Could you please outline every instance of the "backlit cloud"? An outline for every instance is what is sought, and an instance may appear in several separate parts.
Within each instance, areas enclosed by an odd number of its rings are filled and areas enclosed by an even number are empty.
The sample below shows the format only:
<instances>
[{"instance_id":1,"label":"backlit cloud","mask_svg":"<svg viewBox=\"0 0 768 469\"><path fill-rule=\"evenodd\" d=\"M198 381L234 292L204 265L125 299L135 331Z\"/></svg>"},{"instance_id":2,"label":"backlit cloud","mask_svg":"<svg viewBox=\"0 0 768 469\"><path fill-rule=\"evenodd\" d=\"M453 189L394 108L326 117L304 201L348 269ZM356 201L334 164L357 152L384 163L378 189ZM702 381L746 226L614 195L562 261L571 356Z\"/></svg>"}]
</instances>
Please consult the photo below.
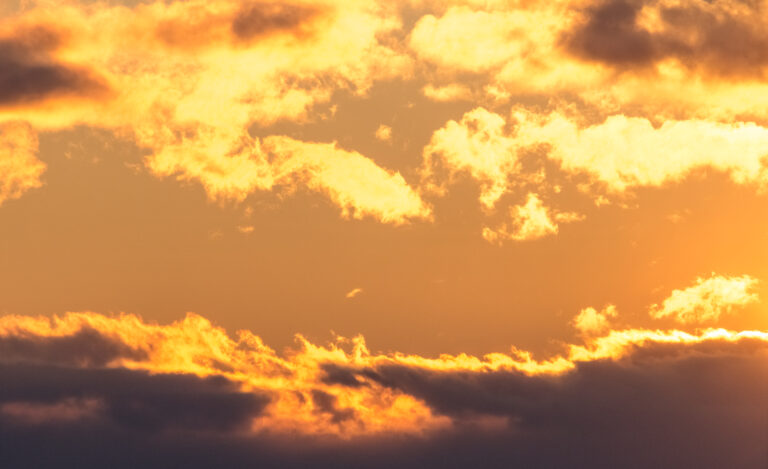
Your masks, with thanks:
<instances>
[{"instance_id":1,"label":"backlit cloud","mask_svg":"<svg viewBox=\"0 0 768 469\"><path fill-rule=\"evenodd\" d=\"M364 291L363 290L362 288L355 288L351 290L344 296L349 299L350 299L354 298Z\"/></svg>"},{"instance_id":2,"label":"backlit cloud","mask_svg":"<svg viewBox=\"0 0 768 469\"><path fill-rule=\"evenodd\" d=\"M551 158L559 162L567 171L586 172L613 191L620 191L639 186L658 186L683 179L696 169L711 168L728 174L734 182L758 185L764 184L764 160L768 152L768 129L751 123L726 124L697 120L675 121L669 119L656 128L649 119L618 115L610 116L602 123L584 126L558 112L542 115L521 110L512 112L516 122L517 145L545 144L549 146Z\"/></svg>"},{"instance_id":3,"label":"backlit cloud","mask_svg":"<svg viewBox=\"0 0 768 469\"><path fill-rule=\"evenodd\" d=\"M604 199L602 188L613 194L620 194L640 187L659 186L682 181L697 170L714 170L727 174L734 183L749 185L761 192L765 183L765 159L768 154L768 129L753 123L726 124L699 120L667 121L656 127L649 119L622 115L608 116L605 121L591 125L584 124L577 118L560 111L541 113L522 107L514 107L508 119L481 107L466 113L460 121L451 121L433 134L430 144L424 150L423 177L427 188L438 194L444 194L459 175L466 174L480 184L480 201L485 208L492 209L505 194L519 192L521 187L557 192L560 183L575 184L575 180L554 180L540 171L522 166L521 158L528 152L540 150L565 173L573 176L586 175L598 186L592 195L597 202ZM555 233L554 223L539 215L536 233ZM561 214L561 221L574 221L581 218L577 215ZM521 220L532 217L519 215L519 207L512 209L514 218ZM525 213L533 213L534 202L529 202Z\"/></svg>"},{"instance_id":4,"label":"backlit cloud","mask_svg":"<svg viewBox=\"0 0 768 469\"><path fill-rule=\"evenodd\" d=\"M500 242L506 239L520 241L537 239L558 233L560 223L566 223L580 220L584 217L576 213L564 213L554 212L545 206L536 194L529 193L525 204L515 206L510 209L511 222L503 225L496 229L484 228L482 235L489 242Z\"/></svg>"},{"instance_id":5,"label":"backlit cloud","mask_svg":"<svg viewBox=\"0 0 768 469\"><path fill-rule=\"evenodd\" d=\"M582 335L589 336L595 336L604 333L610 329L610 321L618 315L617 308L613 305L609 305L599 311L592 307L585 308L573 319L572 324Z\"/></svg>"},{"instance_id":6,"label":"backlit cloud","mask_svg":"<svg viewBox=\"0 0 768 469\"><path fill-rule=\"evenodd\" d=\"M739 277L733 277L717 276L713 274L710 278L698 278L693 286L683 289L674 290L668 298L663 301L661 305L652 305L650 315L657 319L670 317L681 323L704 323L717 321L721 315L731 313L734 308L746 305L758 301L758 296L753 290L758 282L755 278L746 275Z\"/></svg>"},{"instance_id":7,"label":"backlit cloud","mask_svg":"<svg viewBox=\"0 0 768 469\"><path fill-rule=\"evenodd\" d=\"M46 168L45 164L37 159L36 155L38 147L37 135L29 126L18 122L0 124L0 204L7 200L17 198L29 190L42 186L41 177Z\"/></svg>"},{"instance_id":8,"label":"backlit cloud","mask_svg":"<svg viewBox=\"0 0 768 469\"><path fill-rule=\"evenodd\" d=\"M156 2L128 8L106 4L80 6L77 2L46 5L4 19L0 28L10 38L0 45L0 59L14 66L4 68L7 100L20 105L0 111L4 117L27 121L40 131L86 124L133 135L138 145L150 150L146 168L160 176L173 175L201 182L211 197L241 200L254 191L269 190L286 178L303 179L296 173L306 173L309 187L326 193L350 217L374 215L388 222L402 222L405 218L426 216L428 211L400 175L392 175L358 153L336 151L329 145L316 145L277 138L269 140L270 149L293 157L287 168L271 168L260 152L260 142L248 133L251 126L268 125L281 120L307 121L316 105L327 104L335 91L364 94L374 81L409 74L410 59L377 40L398 28L398 20L374 2L360 2L342 9L330 1L285 3L257 2L246 4L223 0L218 2ZM111 89L115 92L71 107L62 102L42 103L48 97L89 95L96 89Z\"/></svg>"},{"instance_id":9,"label":"backlit cloud","mask_svg":"<svg viewBox=\"0 0 768 469\"><path fill-rule=\"evenodd\" d=\"M490 209L509 188L509 178L520 170L520 165L517 158L515 140L505 134L506 121L503 117L482 108L478 108L465 114L460 121L450 121L434 133L429 144L424 149L424 176L428 187L443 194L447 189L446 185L460 173L465 172L481 183L480 200L483 206ZM439 172L442 165L447 173L447 177L440 177Z\"/></svg>"},{"instance_id":10,"label":"backlit cloud","mask_svg":"<svg viewBox=\"0 0 768 469\"><path fill-rule=\"evenodd\" d=\"M93 437L75 442L76 447L94 439L107 441L122 433L139 447L161 447L166 463L183 457L170 442L182 437L219 449L223 438L259 448L266 444L271 450L229 454L243 465L268 460L287 464L302 460L321 468L330 463L321 449L327 445L352 467L379 467L397 462L400 450L419 456L419 464L430 465L453 450L474 458L491 450L501 467L512 462L538 464L562 462L581 453L584 462L599 467L645 459L650 448L659 455L677 454L680 448L695 444L699 451L687 455L687 462L738 457L760 462L763 441L735 431L740 438L723 440L722 429L759 429L764 422L758 417L765 408L763 376L768 352L768 336L761 332L712 329L690 334L679 331L606 330L602 321L583 345L570 345L566 354L539 362L522 350L477 357L463 354L427 358L415 355L370 353L361 339L320 347L301 339L300 348L281 358L247 330L234 337L197 315L169 325L149 324L134 316L111 317L82 312L52 319L17 316L0 317L0 345L15 354L2 354L0 374L7 385L0 390L0 416L4 441L18 441L2 458L35 458L30 446L21 442L25 435L36 442L49 441L51 454L83 463L87 456L62 450L55 444L59 429ZM353 448L369 444L401 448L382 460L363 459ZM663 442L648 446L654 432L637 432L638 424L654 429L662 421L672 426ZM490 446L469 438L458 446L447 442L479 432ZM154 468L156 451L139 451L139 460ZM303 441L307 447L301 456L282 449ZM626 447L620 456L606 450L605 442ZM722 386L711 387L713 376L730 376ZM554 445L566 449L565 455L544 450ZM104 351L103 360L80 359ZM613 316L613 308L592 315ZM679 418L668 420L672 408ZM684 404L672 397L685 395ZM436 455L428 448L441 447ZM702 439L709 441L702 453Z\"/></svg>"}]
</instances>

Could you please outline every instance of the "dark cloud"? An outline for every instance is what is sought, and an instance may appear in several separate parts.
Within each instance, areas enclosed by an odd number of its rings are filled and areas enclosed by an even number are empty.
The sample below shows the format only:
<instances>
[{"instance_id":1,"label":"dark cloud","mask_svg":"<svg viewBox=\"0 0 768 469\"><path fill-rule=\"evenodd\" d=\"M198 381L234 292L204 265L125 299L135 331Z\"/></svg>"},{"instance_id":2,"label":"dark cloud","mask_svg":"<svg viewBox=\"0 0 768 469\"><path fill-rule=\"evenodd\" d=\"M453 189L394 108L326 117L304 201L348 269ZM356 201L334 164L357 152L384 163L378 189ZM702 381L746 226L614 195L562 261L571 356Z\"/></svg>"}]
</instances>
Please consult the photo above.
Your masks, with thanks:
<instances>
[{"instance_id":1,"label":"dark cloud","mask_svg":"<svg viewBox=\"0 0 768 469\"><path fill-rule=\"evenodd\" d=\"M328 363L321 366L324 373L323 377L321 379L324 384L338 384L353 388L368 386L366 382L359 379L356 375L354 371L332 363Z\"/></svg>"},{"instance_id":2,"label":"dark cloud","mask_svg":"<svg viewBox=\"0 0 768 469\"><path fill-rule=\"evenodd\" d=\"M629 356L618 361L607 360L581 363L571 372L558 376L530 376L514 371L458 372L425 369L393 364L354 371L358 377L405 393L423 401L437 413L451 417L461 431L470 431L471 422L483 417L505 417L508 423L506 429L491 433L488 441L506 440L506 451L493 446L477 449L479 455L489 456L486 450L495 452L494 460L531 467L764 467L768 461L768 349L765 342L744 340L737 344L713 341L698 345L658 344L640 347Z\"/></svg>"},{"instance_id":3,"label":"dark cloud","mask_svg":"<svg viewBox=\"0 0 768 469\"><path fill-rule=\"evenodd\" d=\"M124 358L135 360L144 360L148 357L145 351L132 348L118 340L105 337L97 331L88 328L84 328L69 336L49 337L16 335L0 336L0 361L27 361L44 363L90 367L95 366L104 366L117 359Z\"/></svg>"},{"instance_id":4,"label":"dark cloud","mask_svg":"<svg viewBox=\"0 0 768 469\"><path fill-rule=\"evenodd\" d=\"M129 370L78 369L25 364L0 365L0 403L55 403L67 399L96 399L104 405L99 418L22 424L0 412L0 468L122 468L203 467L320 468L499 468L520 467L543 468L763 468L768 464L768 343L744 339L736 343L709 341L698 345L650 344L639 346L626 358L580 363L573 371L559 376L532 376L510 371L442 371L392 363L366 368L325 365L327 390L315 389L309 396L318 412L326 413L339 422L356 418L352 412L340 407L333 386L374 389L380 386L413 396L454 421L453 428L416 437L396 434L343 440L297 434L237 432L268 409L266 397L239 392L233 384L221 378L203 379L186 375L153 375ZM493 417L507 425L483 426L483 417Z\"/></svg>"},{"instance_id":5,"label":"dark cloud","mask_svg":"<svg viewBox=\"0 0 768 469\"><path fill-rule=\"evenodd\" d=\"M737 13L732 10L718 9L711 5L692 2L673 7L659 6L656 1L620 0L606 0L585 11L584 21L564 36L564 42L570 51L580 57L622 68L647 66L665 58L674 58L692 69L699 69L711 74L726 76L762 76L764 67L768 64L768 33L760 19L760 2L741 2L743 7L751 10L752 14ZM645 29L638 23L638 15L645 6L657 9L662 28L653 32Z\"/></svg>"},{"instance_id":6,"label":"dark cloud","mask_svg":"<svg viewBox=\"0 0 768 469\"><path fill-rule=\"evenodd\" d=\"M33 28L18 32L13 36L0 39L0 106L19 105L54 97L66 96L85 97L104 93L107 88L103 81L86 68L67 64L55 60L51 54L61 44L61 38L57 33L43 28Z\"/></svg>"},{"instance_id":7,"label":"dark cloud","mask_svg":"<svg viewBox=\"0 0 768 469\"><path fill-rule=\"evenodd\" d=\"M616 64L647 64L656 58L658 54L653 36L648 32L639 28L636 23L640 3L619 0L606 2L598 7L588 10L586 23L580 26L568 39L568 46L575 52L589 59Z\"/></svg>"},{"instance_id":8,"label":"dark cloud","mask_svg":"<svg viewBox=\"0 0 768 469\"><path fill-rule=\"evenodd\" d=\"M172 429L194 432L207 431L228 432L244 428L263 411L269 400L265 395L240 392L235 385L220 376L202 379L192 375L151 375L145 372L121 369L80 369L28 364L0 364L0 406L10 403L30 405L53 404L70 400L95 400L103 404L102 417L105 423L126 431L153 432Z\"/></svg>"},{"instance_id":9,"label":"dark cloud","mask_svg":"<svg viewBox=\"0 0 768 469\"><path fill-rule=\"evenodd\" d=\"M179 18L168 19L160 22L156 29L157 38L164 44L172 47L193 50L209 47L216 44L228 44L234 41L238 46L275 35L284 34L303 39L312 34L316 27L315 21L326 11L317 6L272 2L243 2L242 6L234 14L216 15L202 8L198 9L190 8L192 14Z\"/></svg>"},{"instance_id":10,"label":"dark cloud","mask_svg":"<svg viewBox=\"0 0 768 469\"><path fill-rule=\"evenodd\" d=\"M337 403L338 399L335 395L330 394L324 391L315 389L311 391L312 400L316 410L321 413L330 414L332 423L340 423L354 418L355 414L354 410L349 408L339 408Z\"/></svg>"},{"instance_id":11,"label":"dark cloud","mask_svg":"<svg viewBox=\"0 0 768 469\"><path fill-rule=\"evenodd\" d=\"M232 31L239 39L248 40L276 33L284 32L301 33L305 25L320 14L319 8L313 6L271 2L257 2L246 6L240 10L232 22Z\"/></svg>"}]
</instances>

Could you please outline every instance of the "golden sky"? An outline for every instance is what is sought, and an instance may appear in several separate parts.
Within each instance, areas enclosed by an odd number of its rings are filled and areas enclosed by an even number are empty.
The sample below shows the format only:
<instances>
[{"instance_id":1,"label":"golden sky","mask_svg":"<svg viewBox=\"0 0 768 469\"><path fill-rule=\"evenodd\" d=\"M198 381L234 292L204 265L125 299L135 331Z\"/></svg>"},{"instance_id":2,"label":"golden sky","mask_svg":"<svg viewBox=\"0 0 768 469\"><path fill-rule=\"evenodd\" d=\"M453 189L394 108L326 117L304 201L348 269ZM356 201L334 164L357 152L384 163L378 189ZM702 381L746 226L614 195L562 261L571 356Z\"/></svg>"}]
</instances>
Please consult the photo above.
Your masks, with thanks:
<instances>
[{"instance_id":1,"label":"golden sky","mask_svg":"<svg viewBox=\"0 0 768 469\"><path fill-rule=\"evenodd\" d=\"M58 467L28 451L31 440L76 467L164 467L185 462L211 468L190 446L228 453L225 466L328 467L336 453L345 467L493 467L765 467L767 454L768 318L763 301L768 297L768 4L761 0L67 0L5 0L0 3L0 382L16 383L0 393L0 447L14 447L0 467ZM95 433L107 447L128 439L126 449L75 456L61 448L85 446ZM157 448L157 459L130 459L148 447ZM282 450L296 444L309 448L300 457ZM564 449L557 456L542 454L553 445ZM486 464L469 464L480 454L489 454Z\"/></svg>"}]
</instances>

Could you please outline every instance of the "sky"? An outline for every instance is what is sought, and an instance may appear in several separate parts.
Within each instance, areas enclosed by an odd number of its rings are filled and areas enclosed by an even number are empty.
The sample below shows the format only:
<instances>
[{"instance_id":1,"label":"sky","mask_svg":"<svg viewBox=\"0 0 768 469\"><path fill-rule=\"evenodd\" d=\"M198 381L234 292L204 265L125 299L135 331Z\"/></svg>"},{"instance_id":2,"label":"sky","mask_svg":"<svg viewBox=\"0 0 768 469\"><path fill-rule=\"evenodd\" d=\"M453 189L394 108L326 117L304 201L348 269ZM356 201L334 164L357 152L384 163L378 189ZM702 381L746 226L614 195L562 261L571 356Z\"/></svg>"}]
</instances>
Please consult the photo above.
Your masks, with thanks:
<instances>
[{"instance_id":1,"label":"sky","mask_svg":"<svg viewBox=\"0 0 768 469\"><path fill-rule=\"evenodd\" d=\"M768 318L763 300L768 297L768 84L768 4L760 0L291 0L4 0L0 13L0 467L587 467L766 467L768 461Z\"/></svg>"}]
</instances>

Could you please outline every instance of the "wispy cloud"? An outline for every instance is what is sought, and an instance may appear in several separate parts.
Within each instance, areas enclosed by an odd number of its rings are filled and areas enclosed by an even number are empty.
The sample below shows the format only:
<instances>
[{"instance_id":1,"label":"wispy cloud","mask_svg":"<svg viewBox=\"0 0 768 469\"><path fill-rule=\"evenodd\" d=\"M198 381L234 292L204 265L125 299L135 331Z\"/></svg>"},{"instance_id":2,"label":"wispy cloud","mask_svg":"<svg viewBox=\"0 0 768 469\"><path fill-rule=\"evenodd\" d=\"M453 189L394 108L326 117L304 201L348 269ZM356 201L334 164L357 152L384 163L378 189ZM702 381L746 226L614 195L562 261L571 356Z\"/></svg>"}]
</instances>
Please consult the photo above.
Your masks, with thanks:
<instances>
[{"instance_id":1,"label":"wispy cloud","mask_svg":"<svg viewBox=\"0 0 768 469\"><path fill-rule=\"evenodd\" d=\"M351 299L356 297L363 292L363 288L355 288L351 290L345 295L346 298Z\"/></svg>"}]
</instances>

